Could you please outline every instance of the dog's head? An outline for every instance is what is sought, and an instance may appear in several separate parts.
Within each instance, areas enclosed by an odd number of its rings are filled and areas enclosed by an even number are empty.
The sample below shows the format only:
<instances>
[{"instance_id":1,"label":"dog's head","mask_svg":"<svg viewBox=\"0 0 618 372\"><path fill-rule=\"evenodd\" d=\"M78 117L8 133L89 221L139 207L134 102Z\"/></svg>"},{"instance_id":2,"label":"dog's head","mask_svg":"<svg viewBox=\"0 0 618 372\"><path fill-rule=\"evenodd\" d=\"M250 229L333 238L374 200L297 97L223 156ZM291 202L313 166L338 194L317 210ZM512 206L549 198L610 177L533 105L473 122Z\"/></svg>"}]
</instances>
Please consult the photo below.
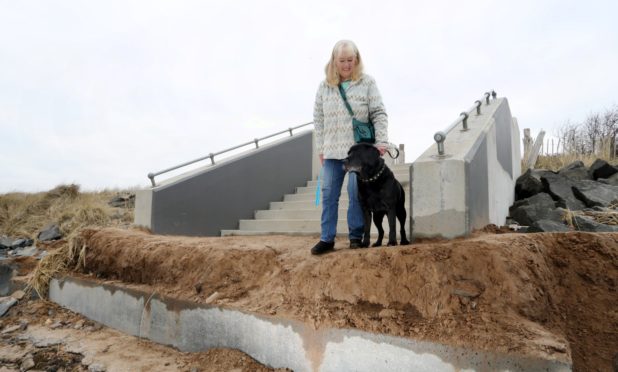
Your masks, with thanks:
<instances>
[{"instance_id":1,"label":"dog's head","mask_svg":"<svg viewBox=\"0 0 618 372\"><path fill-rule=\"evenodd\" d=\"M379 150L371 144L360 143L352 146L348 152L348 157L344 159L344 166L347 171L356 173L363 179L369 179L379 172L384 163L384 159L381 158Z\"/></svg>"}]
</instances>

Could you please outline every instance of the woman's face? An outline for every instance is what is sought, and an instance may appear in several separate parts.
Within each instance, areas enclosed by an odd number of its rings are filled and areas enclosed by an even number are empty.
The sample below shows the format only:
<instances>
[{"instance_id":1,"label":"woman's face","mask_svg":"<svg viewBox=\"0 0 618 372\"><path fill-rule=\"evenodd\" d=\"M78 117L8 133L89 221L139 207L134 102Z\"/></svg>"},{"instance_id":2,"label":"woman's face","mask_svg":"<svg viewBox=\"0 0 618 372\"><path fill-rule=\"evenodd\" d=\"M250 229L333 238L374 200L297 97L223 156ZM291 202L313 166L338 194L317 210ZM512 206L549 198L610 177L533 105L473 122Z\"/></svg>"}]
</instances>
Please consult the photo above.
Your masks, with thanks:
<instances>
[{"instance_id":1,"label":"woman's face","mask_svg":"<svg viewBox=\"0 0 618 372\"><path fill-rule=\"evenodd\" d=\"M350 78L355 67L357 63L356 57L354 52L348 48L341 48L338 54L335 59L335 63L338 73L342 82Z\"/></svg>"}]
</instances>

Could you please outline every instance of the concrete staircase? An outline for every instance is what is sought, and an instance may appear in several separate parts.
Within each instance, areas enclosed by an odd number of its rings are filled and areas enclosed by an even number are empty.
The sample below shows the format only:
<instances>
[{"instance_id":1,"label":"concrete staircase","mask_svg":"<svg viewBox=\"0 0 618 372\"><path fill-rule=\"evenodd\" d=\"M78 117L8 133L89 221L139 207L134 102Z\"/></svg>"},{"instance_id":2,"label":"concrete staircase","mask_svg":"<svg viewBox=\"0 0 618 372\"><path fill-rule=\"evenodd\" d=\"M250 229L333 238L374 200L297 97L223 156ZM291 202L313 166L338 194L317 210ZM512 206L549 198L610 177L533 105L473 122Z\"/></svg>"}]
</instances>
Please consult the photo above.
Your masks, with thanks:
<instances>
[{"instance_id":1,"label":"concrete staircase","mask_svg":"<svg viewBox=\"0 0 618 372\"><path fill-rule=\"evenodd\" d=\"M294 235L315 235L320 233L320 221L322 209L322 204L315 206L317 180L309 180L307 185L296 189L296 193L284 195L282 201L274 201L270 203L270 209L256 211L254 220L240 220L238 230L221 230L221 236L245 235L285 234ZM411 164L388 165L406 192L406 209L408 213L408 222L410 218L409 171ZM348 232L347 223L347 208L348 204L347 183L348 178L346 174L339 205L338 235L346 237ZM385 217L383 224L386 234L388 234L388 224ZM377 229L372 225L372 235L377 235ZM406 230L409 234L409 223L406 223ZM399 223L397 229L399 230Z\"/></svg>"}]
</instances>

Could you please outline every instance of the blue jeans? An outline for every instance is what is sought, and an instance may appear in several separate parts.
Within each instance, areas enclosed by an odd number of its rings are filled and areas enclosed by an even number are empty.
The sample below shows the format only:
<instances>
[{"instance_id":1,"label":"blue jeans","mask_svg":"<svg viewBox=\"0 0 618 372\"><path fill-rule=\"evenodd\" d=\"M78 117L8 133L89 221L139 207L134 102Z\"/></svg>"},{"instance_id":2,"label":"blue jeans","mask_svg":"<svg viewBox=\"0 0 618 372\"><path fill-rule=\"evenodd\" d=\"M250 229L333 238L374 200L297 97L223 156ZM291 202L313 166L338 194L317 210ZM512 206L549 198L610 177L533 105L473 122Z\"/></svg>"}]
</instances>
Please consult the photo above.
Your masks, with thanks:
<instances>
[{"instance_id":1,"label":"blue jeans","mask_svg":"<svg viewBox=\"0 0 618 372\"><path fill-rule=\"evenodd\" d=\"M325 159L323 165L323 173L321 183L322 200L321 235L320 240L326 242L333 242L337 232L338 208L340 196L344 178L346 172L344 168L342 160L332 159ZM356 173L349 173L348 185L349 203L347 214L347 219L350 239L362 239L364 225L362 208L359 201Z\"/></svg>"}]
</instances>

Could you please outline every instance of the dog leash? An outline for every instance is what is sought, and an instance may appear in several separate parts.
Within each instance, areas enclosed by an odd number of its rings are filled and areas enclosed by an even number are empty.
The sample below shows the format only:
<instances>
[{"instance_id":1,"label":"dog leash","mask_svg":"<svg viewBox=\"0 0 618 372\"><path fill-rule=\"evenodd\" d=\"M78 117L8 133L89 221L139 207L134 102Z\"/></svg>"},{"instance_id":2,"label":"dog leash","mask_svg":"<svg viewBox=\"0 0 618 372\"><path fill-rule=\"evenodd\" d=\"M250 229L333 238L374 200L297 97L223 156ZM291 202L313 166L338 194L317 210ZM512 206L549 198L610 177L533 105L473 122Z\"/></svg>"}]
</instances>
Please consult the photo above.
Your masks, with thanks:
<instances>
[{"instance_id":1,"label":"dog leash","mask_svg":"<svg viewBox=\"0 0 618 372\"><path fill-rule=\"evenodd\" d=\"M323 169L322 167L320 171L318 174L317 184L316 191L315 205L318 206L319 206L320 198L321 179L321 175L323 171Z\"/></svg>"},{"instance_id":2,"label":"dog leash","mask_svg":"<svg viewBox=\"0 0 618 372\"><path fill-rule=\"evenodd\" d=\"M396 148L393 149L397 152L397 155L395 156L392 155L390 151L390 149L387 149L386 151L392 159L395 159L399 157L400 153L398 149Z\"/></svg>"}]
</instances>

